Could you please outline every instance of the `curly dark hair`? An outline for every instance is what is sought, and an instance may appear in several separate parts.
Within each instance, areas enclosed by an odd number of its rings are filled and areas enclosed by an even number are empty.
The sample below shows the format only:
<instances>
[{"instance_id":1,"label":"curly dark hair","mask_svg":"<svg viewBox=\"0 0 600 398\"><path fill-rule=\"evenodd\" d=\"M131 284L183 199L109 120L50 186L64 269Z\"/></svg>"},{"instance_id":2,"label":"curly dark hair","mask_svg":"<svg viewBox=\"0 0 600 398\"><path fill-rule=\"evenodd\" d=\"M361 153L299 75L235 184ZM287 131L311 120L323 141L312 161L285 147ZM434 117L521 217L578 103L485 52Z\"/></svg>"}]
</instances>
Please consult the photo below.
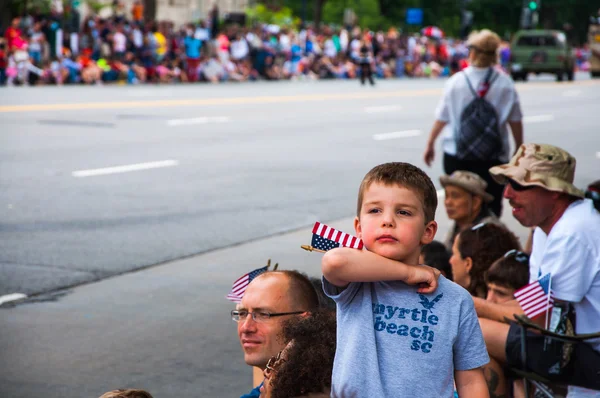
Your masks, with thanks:
<instances>
[{"instance_id":1,"label":"curly dark hair","mask_svg":"<svg viewBox=\"0 0 600 398\"><path fill-rule=\"evenodd\" d=\"M485 279L486 272L495 261L503 256L508 251L513 249L520 250L521 248L518 238L510 231L504 227L500 225L492 223L487 223L482 226L478 225L463 231L457 236L458 242L458 249L463 259L470 257L472 260L472 266L469 274L471 279L469 286L467 288L470 294L477 297L486 298L487 294L487 285Z\"/></svg>"},{"instance_id":2,"label":"curly dark hair","mask_svg":"<svg viewBox=\"0 0 600 398\"><path fill-rule=\"evenodd\" d=\"M284 398L304 396L311 394L328 392L331 387L331 380L336 344L336 319L334 311L321 310L313 313L307 317L296 317L289 320L284 324L282 334L283 340L292 342L287 348L287 360L277 367L276 376L270 379L273 398Z\"/></svg>"}]
</instances>

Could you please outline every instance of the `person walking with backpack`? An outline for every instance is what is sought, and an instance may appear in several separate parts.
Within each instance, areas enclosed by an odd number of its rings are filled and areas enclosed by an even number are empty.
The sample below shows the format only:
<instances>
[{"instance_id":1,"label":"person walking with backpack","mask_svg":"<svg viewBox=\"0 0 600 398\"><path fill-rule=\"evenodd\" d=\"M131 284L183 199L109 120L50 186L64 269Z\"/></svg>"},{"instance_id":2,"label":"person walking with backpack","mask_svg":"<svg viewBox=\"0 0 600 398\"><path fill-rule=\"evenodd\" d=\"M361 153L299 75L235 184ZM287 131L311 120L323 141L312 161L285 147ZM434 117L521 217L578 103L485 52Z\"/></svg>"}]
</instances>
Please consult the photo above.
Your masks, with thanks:
<instances>
[{"instance_id":1,"label":"person walking with backpack","mask_svg":"<svg viewBox=\"0 0 600 398\"><path fill-rule=\"evenodd\" d=\"M516 150L523 142L522 113L518 95L511 78L495 67L498 58L497 51L501 41L497 34L487 29L472 34L468 40L470 66L453 76L447 81L443 95L436 110L436 119L431 130L424 154L424 161L430 167L435 157L434 145L438 136L442 136L443 164L445 173L449 175L458 170L470 171L482 177L487 183L486 191L494 197L489 207L497 216L501 217L503 186L496 183L488 172L489 168L507 162L510 156L510 150L508 126L510 126Z\"/></svg>"}]
</instances>

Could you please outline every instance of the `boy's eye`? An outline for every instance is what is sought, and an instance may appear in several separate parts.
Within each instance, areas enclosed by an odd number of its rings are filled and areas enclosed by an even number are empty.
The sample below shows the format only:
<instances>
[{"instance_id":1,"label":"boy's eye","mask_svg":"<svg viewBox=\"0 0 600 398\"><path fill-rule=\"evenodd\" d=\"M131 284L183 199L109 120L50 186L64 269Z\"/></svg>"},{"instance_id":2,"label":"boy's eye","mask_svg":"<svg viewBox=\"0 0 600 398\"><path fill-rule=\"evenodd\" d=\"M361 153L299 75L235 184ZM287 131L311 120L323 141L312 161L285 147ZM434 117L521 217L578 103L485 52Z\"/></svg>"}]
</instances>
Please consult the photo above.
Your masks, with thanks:
<instances>
[{"instance_id":1,"label":"boy's eye","mask_svg":"<svg viewBox=\"0 0 600 398\"><path fill-rule=\"evenodd\" d=\"M399 210L397 213L404 216L410 216L411 214L411 213L405 210Z\"/></svg>"},{"instance_id":2,"label":"boy's eye","mask_svg":"<svg viewBox=\"0 0 600 398\"><path fill-rule=\"evenodd\" d=\"M368 213L378 213L379 211L379 209L376 208L368 210Z\"/></svg>"}]
</instances>

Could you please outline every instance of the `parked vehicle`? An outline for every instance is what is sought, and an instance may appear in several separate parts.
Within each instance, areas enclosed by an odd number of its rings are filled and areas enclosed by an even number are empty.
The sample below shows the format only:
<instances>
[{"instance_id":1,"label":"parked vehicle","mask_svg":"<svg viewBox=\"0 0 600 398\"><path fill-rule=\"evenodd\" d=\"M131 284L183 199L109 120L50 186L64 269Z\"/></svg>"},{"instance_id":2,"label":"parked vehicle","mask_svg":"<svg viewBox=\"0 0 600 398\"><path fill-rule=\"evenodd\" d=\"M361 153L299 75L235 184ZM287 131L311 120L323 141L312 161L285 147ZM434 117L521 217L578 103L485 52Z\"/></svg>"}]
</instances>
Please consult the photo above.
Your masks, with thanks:
<instances>
[{"instance_id":1,"label":"parked vehicle","mask_svg":"<svg viewBox=\"0 0 600 398\"><path fill-rule=\"evenodd\" d=\"M561 81L566 77L570 81L574 80L575 58L572 48L568 42L564 32L556 30L521 30L516 33L511 44L511 60L509 68L512 77L515 81L520 79L526 81L529 73L547 73L556 74L556 81Z\"/></svg>"}]
</instances>

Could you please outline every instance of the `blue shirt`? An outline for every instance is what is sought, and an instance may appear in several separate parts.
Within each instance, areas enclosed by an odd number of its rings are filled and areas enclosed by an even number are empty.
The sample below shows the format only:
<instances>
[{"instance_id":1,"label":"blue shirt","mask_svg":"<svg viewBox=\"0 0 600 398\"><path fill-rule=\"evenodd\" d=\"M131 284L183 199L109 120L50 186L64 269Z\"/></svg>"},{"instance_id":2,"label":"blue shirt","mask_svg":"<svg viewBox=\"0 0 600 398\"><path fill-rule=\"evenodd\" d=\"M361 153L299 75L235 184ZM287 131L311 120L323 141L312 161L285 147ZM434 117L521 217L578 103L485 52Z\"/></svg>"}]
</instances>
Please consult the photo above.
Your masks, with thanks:
<instances>
[{"instance_id":1,"label":"blue shirt","mask_svg":"<svg viewBox=\"0 0 600 398\"><path fill-rule=\"evenodd\" d=\"M240 398L259 398L260 396L260 387L264 384L262 383L253 389L247 394L242 395Z\"/></svg>"},{"instance_id":2,"label":"blue shirt","mask_svg":"<svg viewBox=\"0 0 600 398\"><path fill-rule=\"evenodd\" d=\"M425 295L417 292L417 288L398 281L363 283L351 283L343 290L332 285L323 277L324 292L335 301L337 306L337 345L333 369L331 397L454 397L454 371L478 368L490 362L471 296L465 289L443 277L439 277L439 288L433 293Z\"/></svg>"},{"instance_id":3,"label":"blue shirt","mask_svg":"<svg viewBox=\"0 0 600 398\"><path fill-rule=\"evenodd\" d=\"M184 39L184 43L186 51L186 57L195 59L200 57L200 51L202 44L202 42L198 39L194 38L194 36L188 36Z\"/></svg>"}]
</instances>

